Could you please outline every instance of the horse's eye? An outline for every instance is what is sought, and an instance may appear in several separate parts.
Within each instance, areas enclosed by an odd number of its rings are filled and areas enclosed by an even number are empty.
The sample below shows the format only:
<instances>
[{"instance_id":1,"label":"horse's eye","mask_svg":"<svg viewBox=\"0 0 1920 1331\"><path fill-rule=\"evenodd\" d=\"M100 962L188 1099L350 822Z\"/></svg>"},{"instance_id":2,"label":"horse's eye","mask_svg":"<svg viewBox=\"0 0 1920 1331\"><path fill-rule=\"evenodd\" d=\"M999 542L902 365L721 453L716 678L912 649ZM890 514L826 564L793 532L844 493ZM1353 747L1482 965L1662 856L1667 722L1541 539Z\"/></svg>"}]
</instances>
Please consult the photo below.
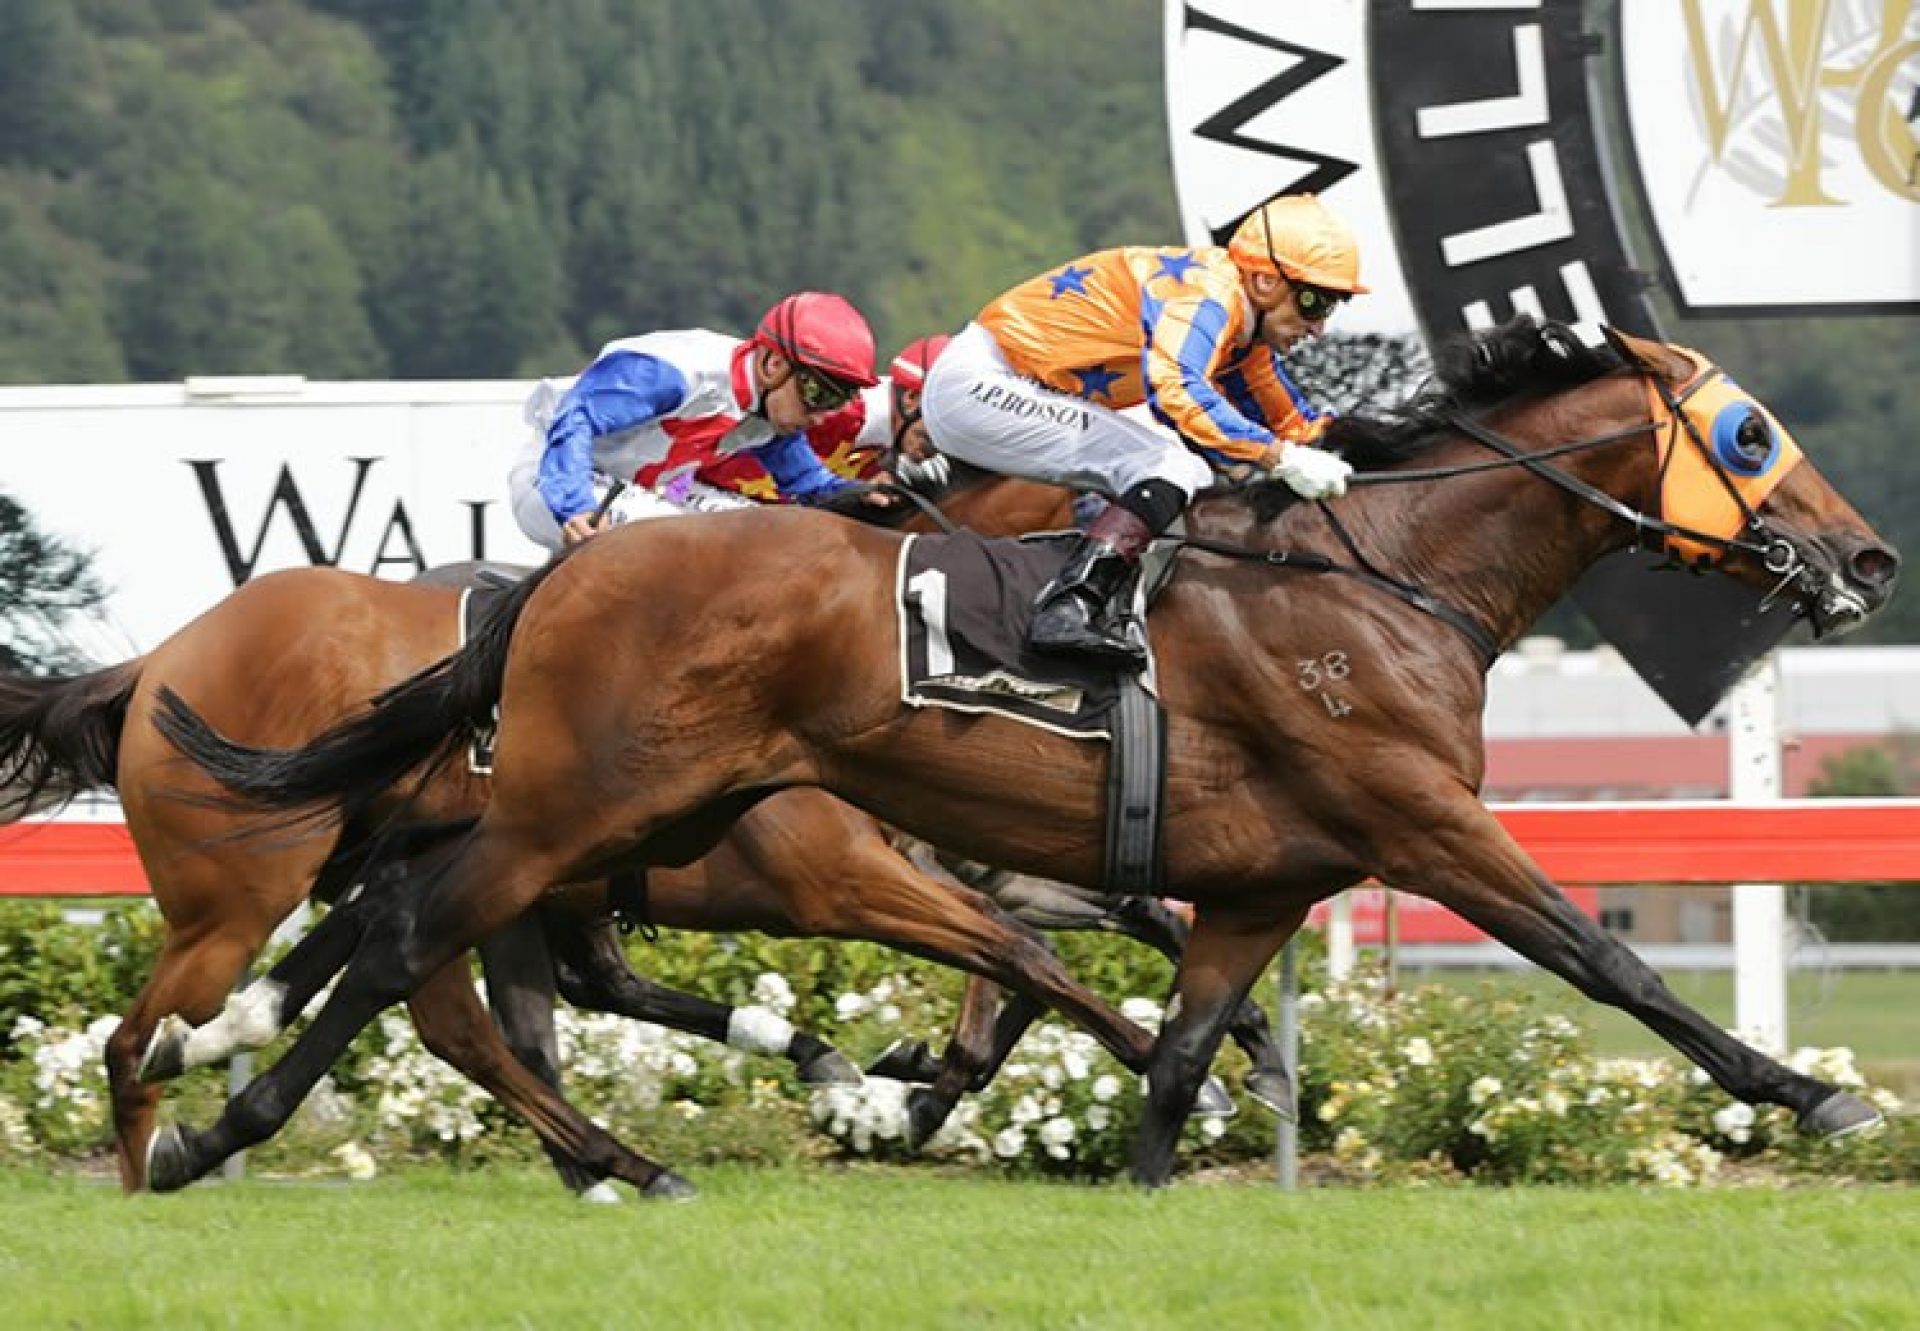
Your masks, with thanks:
<instances>
[{"instance_id":1,"label":"horse's eye","mask_svg":"<svg viewBox=\"0 0 1920 1331\"><path fill-rule=\"evenodd\" d=\"M1751 464L1758 464L1763 462L1772 445L1771 431L1766 421L1756 413L1748 415L1738 428L1735 435L1735 446L1740 455Z\"/></svg>"}]
</instances>

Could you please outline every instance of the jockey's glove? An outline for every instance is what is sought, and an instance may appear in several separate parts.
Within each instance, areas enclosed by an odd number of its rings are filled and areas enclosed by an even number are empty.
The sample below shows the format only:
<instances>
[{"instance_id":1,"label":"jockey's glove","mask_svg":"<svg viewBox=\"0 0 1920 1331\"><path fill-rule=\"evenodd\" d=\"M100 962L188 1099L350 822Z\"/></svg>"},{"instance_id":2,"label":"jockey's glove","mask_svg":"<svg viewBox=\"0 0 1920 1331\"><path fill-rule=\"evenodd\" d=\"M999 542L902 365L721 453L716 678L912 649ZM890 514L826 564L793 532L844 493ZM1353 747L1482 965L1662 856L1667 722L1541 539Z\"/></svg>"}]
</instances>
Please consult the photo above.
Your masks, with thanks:
<instances>
[{"instance_id":1,"label":"jockey's glove","mask_svg":"<svg viewBox=\"0 0 1920 1331\"><path fill-rule=\"evenodd\" d=\"M1264 460L1270 474L1284 482L1304 499L1313 500L1337 497L1345 493L1352 468L1345 460L1328 451L1307 445L1281 441L1271 449Z\"/></svg>"}]
</instances>

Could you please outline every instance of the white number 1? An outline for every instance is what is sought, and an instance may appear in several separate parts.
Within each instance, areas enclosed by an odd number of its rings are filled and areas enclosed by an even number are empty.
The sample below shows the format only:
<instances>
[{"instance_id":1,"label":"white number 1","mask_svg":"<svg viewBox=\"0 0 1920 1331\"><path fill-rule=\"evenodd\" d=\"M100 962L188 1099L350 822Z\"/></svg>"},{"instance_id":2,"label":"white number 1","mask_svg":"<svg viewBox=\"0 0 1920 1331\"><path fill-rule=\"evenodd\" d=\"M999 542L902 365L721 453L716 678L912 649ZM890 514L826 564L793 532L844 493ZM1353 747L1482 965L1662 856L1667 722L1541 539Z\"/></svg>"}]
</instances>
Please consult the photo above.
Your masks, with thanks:
<instances>
[{"instance_id":1,"label":"white number 1","mask_svg":"<svg viewBox=\"0 0 1920 1331\"><path fill-rule=\"evenodd\" d=\"M930 676L953 674L955 663L947 626L947 578L939 569L928 569L914 576L906 586L914 598L928 632L927 668Z\"/></svg>"}]
</instances>

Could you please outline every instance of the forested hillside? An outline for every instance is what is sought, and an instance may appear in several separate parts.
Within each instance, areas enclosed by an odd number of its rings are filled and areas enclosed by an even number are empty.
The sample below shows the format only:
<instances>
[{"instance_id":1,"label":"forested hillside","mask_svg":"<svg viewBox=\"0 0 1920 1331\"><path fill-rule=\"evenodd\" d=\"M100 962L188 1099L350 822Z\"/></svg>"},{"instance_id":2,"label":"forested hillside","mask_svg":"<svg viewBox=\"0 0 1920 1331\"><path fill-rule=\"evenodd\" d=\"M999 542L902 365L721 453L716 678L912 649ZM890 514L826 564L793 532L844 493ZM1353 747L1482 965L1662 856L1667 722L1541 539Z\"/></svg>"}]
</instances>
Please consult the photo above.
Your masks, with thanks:
<instances>
[{"instance_id":1,"label":"forested hillside","mask_svg":"<svg viewBox=\"0 0 1920 1331\"><path fill-rule=\"evenodd\" d=\"M662 326L746 327L772 296L799 285L843 289L874 317L883 348L961 321L1005 284L1088 247L1176 237L1162 101L1160 0L304 0L4 0L0 31L0 382L168 380L201 373L298 372L314 377L487 377L568 371L605 338ZM1700 324L1678 330L1780 409L1815 459L1895 538L1920 547L1920 344L1913 320ZM1920 638L1920 596L1899 597L1875 636Z\"/></svg>"}]
</instances>

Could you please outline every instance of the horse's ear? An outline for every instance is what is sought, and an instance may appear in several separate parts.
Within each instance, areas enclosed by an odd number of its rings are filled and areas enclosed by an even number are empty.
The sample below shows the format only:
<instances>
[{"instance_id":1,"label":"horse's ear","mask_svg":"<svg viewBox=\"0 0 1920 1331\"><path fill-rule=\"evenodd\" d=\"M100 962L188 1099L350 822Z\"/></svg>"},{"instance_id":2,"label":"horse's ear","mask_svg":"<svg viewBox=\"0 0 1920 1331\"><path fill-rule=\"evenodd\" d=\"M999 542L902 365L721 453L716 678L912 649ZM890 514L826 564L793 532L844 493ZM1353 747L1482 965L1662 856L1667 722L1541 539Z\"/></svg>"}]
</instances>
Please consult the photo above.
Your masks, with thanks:
<instances>
[{"instance_id":1,"label":"horse's ear","mask_svg":"<svg viewBox=\"0 0 1920 1331\"><path fill-rule=\"evenodd\" d=\"M1629 365L1676 382L1685 381L1693 372L1693 367L1686 358L1664 343L1634 336L1610 325L1603 325L1602 330L1607 342Z\"/></svg>"}]
</instances>

